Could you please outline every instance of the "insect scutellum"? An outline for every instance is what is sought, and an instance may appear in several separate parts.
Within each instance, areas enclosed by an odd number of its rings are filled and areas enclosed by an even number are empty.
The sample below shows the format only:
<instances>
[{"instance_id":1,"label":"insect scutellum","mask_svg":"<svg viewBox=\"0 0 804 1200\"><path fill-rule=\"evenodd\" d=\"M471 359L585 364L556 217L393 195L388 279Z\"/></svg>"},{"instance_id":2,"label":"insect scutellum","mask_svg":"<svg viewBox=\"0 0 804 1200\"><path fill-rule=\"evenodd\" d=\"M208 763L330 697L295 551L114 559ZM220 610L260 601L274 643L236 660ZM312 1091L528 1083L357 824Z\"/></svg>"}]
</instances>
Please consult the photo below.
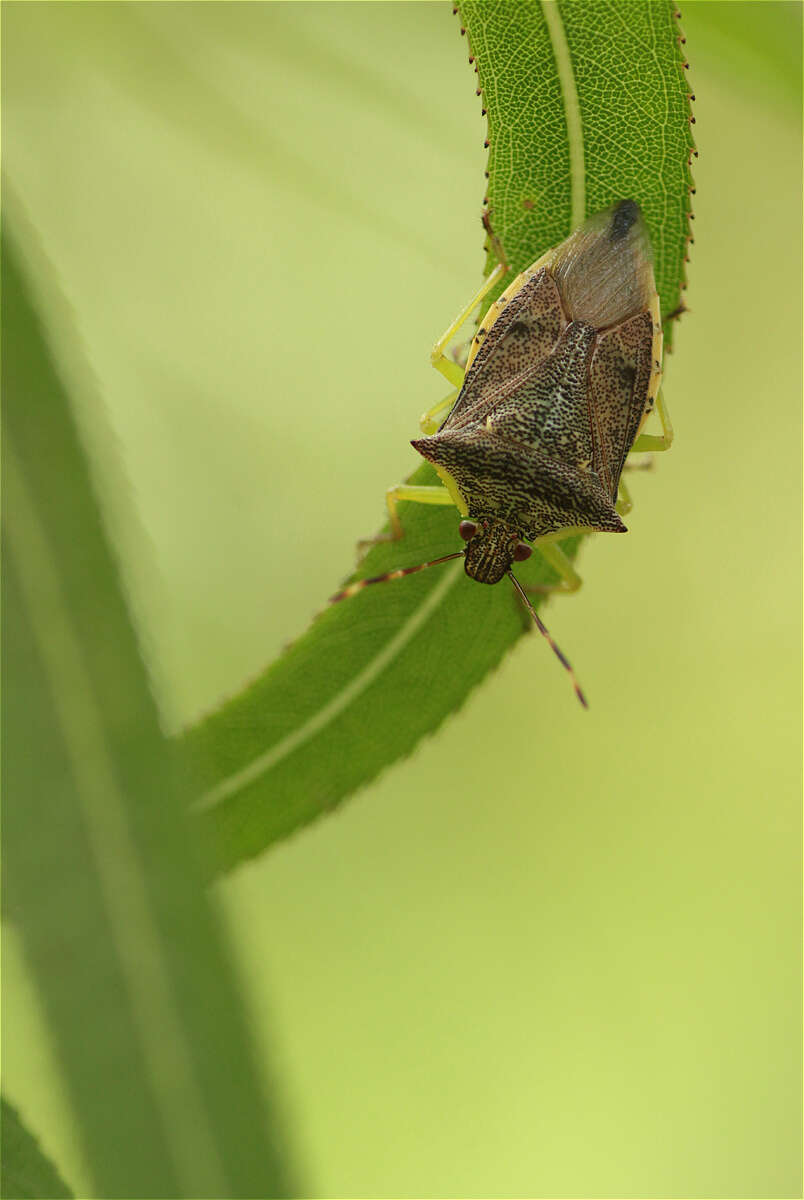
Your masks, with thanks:
<instances>
[{"instance_id":1,"label":"insect scutellum","mask_svg":"<svg viewBox=\"0 0 804 1200\"><path fill-rule=\"evenodd\" d=\"M432 350L432 362L458 389L422 418L424 436L411 443L435 467L441 485L398 485L387 492L391 532L375 540L396 540L404 535L396 506L399 500L455 505L462 517L458 530L466 548L437 559L352 583L331 599L342 600L370 584L392 580L463 555L465 573L475 581L495 585L506 573L561 662L572 676L571 667L550 636L510 567L530 556L533 542L560 577L562 590L576 590L581 580L555 539L584 532L627 532L620 515L631 507L621 477L629 453L670 448L672 429L661 395L662 329L648 234L637 202L627 198L596 214L517 277L489 307L472 340L465 372L444 353L449 340L508 270L503 260ZM655 405L662 423L662 437L641 434L642 427ZM486 215L484 223L499 258L503 252ZM573 675L576 694L586 703Z\"/></svg>"}]
</instances>

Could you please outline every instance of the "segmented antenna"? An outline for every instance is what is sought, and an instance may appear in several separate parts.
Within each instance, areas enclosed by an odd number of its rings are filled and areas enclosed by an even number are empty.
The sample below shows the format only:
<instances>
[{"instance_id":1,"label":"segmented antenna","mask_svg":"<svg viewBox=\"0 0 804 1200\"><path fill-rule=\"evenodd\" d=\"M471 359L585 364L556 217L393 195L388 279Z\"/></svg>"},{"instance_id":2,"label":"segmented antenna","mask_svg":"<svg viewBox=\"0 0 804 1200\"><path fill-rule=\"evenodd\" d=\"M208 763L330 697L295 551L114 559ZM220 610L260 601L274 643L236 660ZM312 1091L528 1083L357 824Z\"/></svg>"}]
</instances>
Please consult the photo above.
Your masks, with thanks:
<instances>
[{"instance_id":1,"label":"segmented antenna","mask_svg":"<svg viewBox=\"0 0 804 1200\"><path fill-rule=\"evenodd\" d=\"M522 586L510 569L507 573L513 584L528 608L534 620L539 631L545 638L553 650L555 654L570 676L576 696L584 708L588 708L588 703L583 692L578 683L571 665L558 646L541 620Z\"/></svg>"},{"instance_id":2,"label":"segmented antenna","mask_svg":"<svg viewBox=\"0 0 804 1200\"><path fill-rule=\"evenodd\" d=\"M354 595L368 585L392 581L453 559L464 556L465 551L461 550L415 566L394 570L381 575L360 580L348 585L341 591L330 597L330 603L336 603Z\"/></svg>"}]
</instances>

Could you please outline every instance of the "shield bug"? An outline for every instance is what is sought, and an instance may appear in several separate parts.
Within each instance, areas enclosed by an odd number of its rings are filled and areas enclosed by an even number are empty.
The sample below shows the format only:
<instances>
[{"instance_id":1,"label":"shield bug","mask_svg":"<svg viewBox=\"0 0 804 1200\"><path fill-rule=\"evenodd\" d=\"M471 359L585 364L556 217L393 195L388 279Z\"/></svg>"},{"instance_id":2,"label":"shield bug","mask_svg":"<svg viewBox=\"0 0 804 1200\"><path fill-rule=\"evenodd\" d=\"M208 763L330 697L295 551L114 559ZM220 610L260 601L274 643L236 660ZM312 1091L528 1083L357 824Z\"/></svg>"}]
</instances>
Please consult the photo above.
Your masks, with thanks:
<instances>
[{"instance_id":1,"label":"shield bug","mask_svg":"<svg viewBox=\"0 0 804 1200\"><path fill-rule=\"evenodd\" d=\"M386 493L392 531L381 540L394 540L404 535L397 511L398 500L455 505L461 518L457 529L465 548L435 560L355 582L331 598L342 600L370 584L396 579L463 555L466 575L480 583L495 584L507 574L570 676L580 701L587 705L566 658L556 646L512 570L512 564L531 556L531 541L560 577L559 589L574 591L582 582L556 540L581 532L627 532L621 517L631 506L621 478L629 452L668 449L673 433L661 395L662 328L649 239L638 203L627 198L598 213L514 279L487 311L472 340L465 370L444 354L448 342L508 269L486 216L485 224L500 263L432 350L432 363L458 388L420 420L424 436L411 443L434 466L442 482L437 486L397 485ZM662 436L639 435L654 405L662 422Z\"/></svg>"}]
</instances>

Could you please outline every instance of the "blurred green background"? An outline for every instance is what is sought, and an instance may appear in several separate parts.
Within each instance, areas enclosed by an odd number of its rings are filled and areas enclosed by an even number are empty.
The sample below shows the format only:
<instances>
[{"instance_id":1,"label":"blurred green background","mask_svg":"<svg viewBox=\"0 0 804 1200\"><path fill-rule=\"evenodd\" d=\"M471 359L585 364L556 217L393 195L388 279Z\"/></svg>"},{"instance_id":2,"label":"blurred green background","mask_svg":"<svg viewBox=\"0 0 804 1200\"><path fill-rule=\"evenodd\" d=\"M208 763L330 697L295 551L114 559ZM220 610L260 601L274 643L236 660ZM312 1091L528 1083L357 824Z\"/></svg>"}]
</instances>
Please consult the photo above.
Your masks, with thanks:
<instances>
[{"instance_id":1,"label":"blurred green background","mask_svg":"<svg viewBox=\"0 0 804 1200\"><path fill-rule=\"evenodd\" d=\"M801 128L800 5L699 3L683 7L699 151L688 305L665 376L678 442L651 474L635 477L630 537L592 540L583 549L584 590L549 606L549 626L572 659L594 707L583 714L542 642L529 638L435 737L336 812L218 885L257 1032L279 1046L282 1084L310 1189L326 1196L800 1196L800 658ZM89 450L167 728L175 729L235 690L298 633L354 562L354 542L381 524L383 489L415 467L416 416L444 393L428 362L429 346L480 281L485 123L457 23L447 3L8 5L4 6L4 154L6 214L21 235L28 269ZM5 1086L79 1194L90 1186L13 931L5 955Z\"/></svg>"}]
</instances>

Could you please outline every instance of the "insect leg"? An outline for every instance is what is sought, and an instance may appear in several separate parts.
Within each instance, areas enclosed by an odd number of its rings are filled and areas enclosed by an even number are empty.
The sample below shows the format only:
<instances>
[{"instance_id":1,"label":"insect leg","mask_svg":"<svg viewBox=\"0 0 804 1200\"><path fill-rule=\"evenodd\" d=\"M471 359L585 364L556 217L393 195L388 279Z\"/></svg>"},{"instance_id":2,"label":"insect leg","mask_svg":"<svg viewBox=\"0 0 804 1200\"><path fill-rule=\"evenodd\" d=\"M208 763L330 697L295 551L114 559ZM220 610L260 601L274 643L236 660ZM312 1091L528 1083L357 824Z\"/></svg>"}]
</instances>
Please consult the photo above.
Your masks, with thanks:
<instances>
[{"instance_id":1,"label":"insect leg","mask_svg":"<svg viewBox=\"0 0 804 1200\"><path fill-rule=\"evenodd\" d=\"M643 456L640 452L640 457L633 461L627 459L622 469L623 473L628 472L630 473L652 471L656 465L653 455L649 453ZM619 515L623 516L630 512L633 506L631 494L625 480L621 477L618 484L618 497L615 507Z\"/></svg>"},{"instance_id":2,"label":"insect leg","mask_svg":"<svg viewBox=\"0 0 804 1200\"><path fill-rule=\"evenodd\" d=\"M426 412L420 417L419 422L422 432L429 436L436 433L442 422L436 419L442 413L450 410L453 406L459 393L457 388L449 393L450 394Z\"/></svg>"},{"instance_id":3,"label":"insect leg","mask_svg":"<svg viewBox=\"0 0 804 1200\"><path fill-rule=\"evenodd\" d=\"M378 543L398 540L405 535L397 510L397 505L400 500L429 504L444 505L454 505L454 501L445 487L441 485L420 485L398 484L388 489L386 493L386 501L392 531L386 534L380 534L372 538L358 541L358 553L362 554L370 546Z\"/></svg>"},{"instance_id":4,"label":"insect leg","mask_svg":"<svg viewBox=\"0 0 804 1200\"><path fill-rule=\"evenodd\" d=\"M458 364L446 356L445 351L447 345L476 308L499 281L507 270L507 264L499 263L485 280L480 288L435 344L430 355L432 365L444 375L452 385L460 387L463 381L464 371Z\"/></svg>"},{"instance_id":5,"label":"insect leg","mask_svg":"<svg viewBox=\"0 0 804 1200\"><path fill-rule=\"evenodd\" d=\"M615 507L618 514L623 516L630 512L633 506L633 501L630 492L622 477L618 484L618 497ZM634 464L634 468L637 469L637 464ZM642 467L641 463L638 467Z\"/></svg>"},{"instance_id":6,"label":"insect leg","mask_svg":"<svg viewBox=\"0 0 804 1200\"><path fill-rule=\"evenodd\" d=\"M640 453L648 451L660 452L668 450L672 444L674 436L673 428L663 395L660 389L656 399L656 408L662 427L663 432L661 436L644 434L640 434L637 438L629 453Z\"/></svg>"},{"instance_id":7,"label":"insect leg","mask_svg":"<svg viewBox=\"0 0 804 1200\"><path fill-rule=\"evenodd\" d=\"M560 547L555 543L540 540L536 545L537 550L548 564L560 577L558 582L553 584L529 585L523 585L524 590L529 593L546 594L555 592L570 593L577 591L581 587L583 580L575 569L573 564Z\"/></svg>"}]
</instances>

